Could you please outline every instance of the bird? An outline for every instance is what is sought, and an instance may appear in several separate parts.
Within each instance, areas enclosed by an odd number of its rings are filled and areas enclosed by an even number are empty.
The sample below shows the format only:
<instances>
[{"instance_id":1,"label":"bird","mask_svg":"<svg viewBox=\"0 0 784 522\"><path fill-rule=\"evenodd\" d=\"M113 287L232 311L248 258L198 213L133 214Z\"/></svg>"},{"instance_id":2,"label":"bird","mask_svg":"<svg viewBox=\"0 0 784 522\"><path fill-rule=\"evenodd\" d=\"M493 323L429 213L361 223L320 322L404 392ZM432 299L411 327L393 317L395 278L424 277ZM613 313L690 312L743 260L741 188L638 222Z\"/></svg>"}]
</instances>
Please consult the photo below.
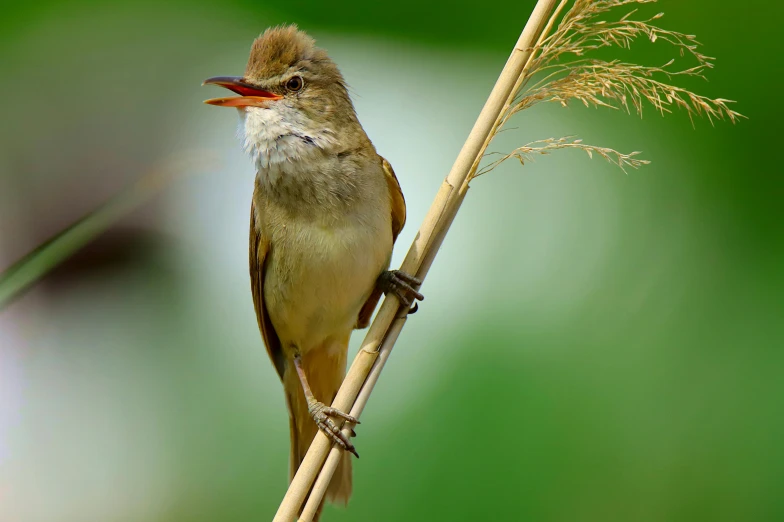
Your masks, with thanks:
<instances>
[{"instance_id":1,"label":"bird","mask_svg":"<svg viewBox=\"0 0 784 522\"><path fill-rule=\"evenodd\" d=\"M242 145L254 163L256 173L250 213L249 264L252 296L261 336L284 389L289 414L290 436L289 481L293 478L318 430L323 431L333 443L345 450L326 492L326 500L346 504L352 492L351 452L358 457L354 444L340 431L344 420L357 425L359 420L330 406L345 375L348 343L352 330L366 328L382 294L393 294L405 308L422 299L420 279L399 270L389 270L393 246L406 221L406 203L397 178L389 162L380 156L358 120L344 77L325 51L315 45L315 40L294 25L267 28L253 43L243 77L218 76L205 80L202 85L218 85L238 95L206 100L207 105L238 108L240 119L239 135Z\"/></svg>"}]
</instances>

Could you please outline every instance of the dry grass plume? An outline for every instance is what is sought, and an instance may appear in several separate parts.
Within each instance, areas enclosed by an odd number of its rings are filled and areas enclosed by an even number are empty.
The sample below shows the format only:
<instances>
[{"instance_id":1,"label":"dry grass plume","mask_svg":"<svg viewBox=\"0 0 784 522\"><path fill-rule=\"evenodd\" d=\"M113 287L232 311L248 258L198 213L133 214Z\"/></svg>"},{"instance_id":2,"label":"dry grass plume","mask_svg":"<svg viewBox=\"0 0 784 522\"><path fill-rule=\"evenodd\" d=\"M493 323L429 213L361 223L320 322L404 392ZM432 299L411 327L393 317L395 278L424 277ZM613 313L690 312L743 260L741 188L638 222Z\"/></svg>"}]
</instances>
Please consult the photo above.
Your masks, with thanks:
<instances>
[{"instance_id":1,"label":"dry grass plume","mask_svg":"<svg viewBox=\"0 0 784 522\"><path fill-rule=\"evenodd\" d=\"M696 36L665 29L656 25L664 13L638 19L636 6L653 3L657 0L575 0L567 11L558 19L569 2L563 0L548 23L548 28L534 47L532 57L488 140L486 147L514 115L541 102L555 102L565 107L573 100L588 106L622 110L642 116L644 105L649 104L659 114L664 115L678 108L686 113L694 125L694 117L706 117L712 125L716 120L727 120L734 123L743 116L729 107L731 100L706 97L674 84L679 78L690 77L705 79L705 73L713 67L714 59L702 53ZM624 170L628 167L637 168L650 162L637 157L640 152L622 153L611 148L589 145L571 137L541 139L505 153L492 153L482 155L487 161L480 168L480 161L475 162L470 178L485 174L508 159L514 158L523 163L538 155L547 154L555 150L570 148L583 150L591 157L595 153ZM630 49L633 42L641 39L670 46L678 56L659 66L642 65L614 60L607 61L588 57L591 52L612 46ZM675 65L686 60L693 62L689 66L679 67Z\"/></svg>"}]
</instances>

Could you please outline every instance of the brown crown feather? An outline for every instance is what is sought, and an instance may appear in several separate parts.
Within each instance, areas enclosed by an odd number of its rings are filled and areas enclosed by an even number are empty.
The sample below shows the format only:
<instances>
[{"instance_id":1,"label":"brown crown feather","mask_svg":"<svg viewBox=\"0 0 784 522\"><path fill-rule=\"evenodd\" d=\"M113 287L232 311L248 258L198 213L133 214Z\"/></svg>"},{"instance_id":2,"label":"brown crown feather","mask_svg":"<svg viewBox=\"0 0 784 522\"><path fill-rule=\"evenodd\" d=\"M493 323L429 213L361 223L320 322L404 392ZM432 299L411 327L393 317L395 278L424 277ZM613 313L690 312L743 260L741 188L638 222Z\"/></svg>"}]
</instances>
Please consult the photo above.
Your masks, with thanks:
<instances>
[{"instance_id":1,"label":"brown crown feather","mask_svg":"<svg viewBox=\"0 0 784 522\"><path fill-rule=\"evenodd\" d=\"M315 40L302 31L298 29L296 25L269 27L253 42L245 74L249 78L269 78L283 74L296 64L305 61L317 61L328 60L326 53L315 46Z\"/></svg>"}]
</instances>

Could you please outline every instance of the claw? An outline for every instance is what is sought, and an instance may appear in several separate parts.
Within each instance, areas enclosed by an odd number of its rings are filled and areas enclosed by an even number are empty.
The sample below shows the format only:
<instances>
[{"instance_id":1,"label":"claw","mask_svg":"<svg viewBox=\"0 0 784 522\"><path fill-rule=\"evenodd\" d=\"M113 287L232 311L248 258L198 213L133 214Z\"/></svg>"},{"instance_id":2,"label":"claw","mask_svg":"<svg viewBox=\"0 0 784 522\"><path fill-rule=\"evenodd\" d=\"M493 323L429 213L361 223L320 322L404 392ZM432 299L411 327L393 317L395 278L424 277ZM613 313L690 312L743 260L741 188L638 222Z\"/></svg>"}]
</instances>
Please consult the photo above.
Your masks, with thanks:
<instances>
[{"instance_id":1,"label":"claw","mask_svg":"<svg viewBox=\"0 0 784 522\"><path fill-rule=\"evenodd\" d=\"M424 296L417 289L423 282L419 279L399 270L393 270L391 271L385 271L379 278L379 285L385 294L392 292L406 308L412 308L412 303L416 300L423 300Z\"/></svg>"},{"instance_id":2,"label":"claw","mask_svg":"<svg viewBox=\"0 0 784 522\"><path fill-rule=\"evenodd\" d=\"M338 444L341 448L352 453L358 458L360 458L354 446L346 436L330 417L331 416L338 417L354 424L360 424L359 420L354 417L332 407L328 407L322 403L314 400L308 404L309 411L320 430L334 443ZM350 429L352 436L356 435L353 429Z\"/></svg>"}]
</instances>

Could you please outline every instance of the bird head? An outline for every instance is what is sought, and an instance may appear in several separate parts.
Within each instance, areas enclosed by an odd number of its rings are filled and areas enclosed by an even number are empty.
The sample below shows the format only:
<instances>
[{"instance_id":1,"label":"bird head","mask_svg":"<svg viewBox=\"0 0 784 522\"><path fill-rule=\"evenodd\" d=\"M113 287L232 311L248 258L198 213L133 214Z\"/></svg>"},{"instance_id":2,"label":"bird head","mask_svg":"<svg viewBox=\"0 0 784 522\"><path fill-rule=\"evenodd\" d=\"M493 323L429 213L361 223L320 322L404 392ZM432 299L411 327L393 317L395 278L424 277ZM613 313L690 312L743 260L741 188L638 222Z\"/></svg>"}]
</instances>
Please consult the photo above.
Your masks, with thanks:
<instances>
[{"instance_id":1,"label":"bird head","mask_svg":"<svg viewBox=\"0 0 784 522\"><path fill-rule=\"evenodd\" d=\"M266 29L253 43L245 72L242 77L214 77L205 81L203 85L217 85L233 91L237 96L208 99L204 102L210 105L239 108L244 133L246 150L273 163L278 156L281 161L289 161L305 154L309 148L328 149L336 144L344 130L358 125L355 113L343 76L324 50L316 47L313 39L293 25Z\"/></svg>"}]
</instances>

